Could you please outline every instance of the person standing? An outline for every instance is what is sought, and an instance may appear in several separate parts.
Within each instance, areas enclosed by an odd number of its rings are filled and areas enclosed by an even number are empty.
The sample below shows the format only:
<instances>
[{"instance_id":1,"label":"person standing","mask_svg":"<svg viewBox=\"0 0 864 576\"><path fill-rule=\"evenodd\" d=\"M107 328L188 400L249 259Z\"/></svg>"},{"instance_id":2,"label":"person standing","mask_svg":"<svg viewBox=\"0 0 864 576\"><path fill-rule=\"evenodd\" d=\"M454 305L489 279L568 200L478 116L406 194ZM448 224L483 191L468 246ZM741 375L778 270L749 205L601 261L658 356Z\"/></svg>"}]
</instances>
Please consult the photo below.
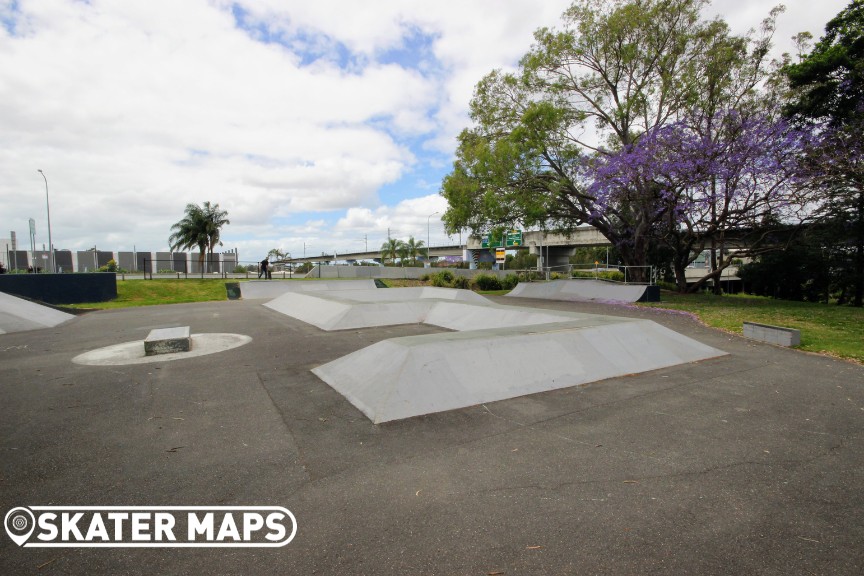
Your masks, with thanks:
<instances>
[{"instance_id":1,"label":"person standing","mask_svg":"<svg viewBox=\"0 0 864 576\"><path fill-rule=\"evenodd\" d=\"M269 262L266 258L260 262L259 273L258 278L260 279L263 275L265 279L270 279L269 268Z\"/></svg>"}]
</instances>

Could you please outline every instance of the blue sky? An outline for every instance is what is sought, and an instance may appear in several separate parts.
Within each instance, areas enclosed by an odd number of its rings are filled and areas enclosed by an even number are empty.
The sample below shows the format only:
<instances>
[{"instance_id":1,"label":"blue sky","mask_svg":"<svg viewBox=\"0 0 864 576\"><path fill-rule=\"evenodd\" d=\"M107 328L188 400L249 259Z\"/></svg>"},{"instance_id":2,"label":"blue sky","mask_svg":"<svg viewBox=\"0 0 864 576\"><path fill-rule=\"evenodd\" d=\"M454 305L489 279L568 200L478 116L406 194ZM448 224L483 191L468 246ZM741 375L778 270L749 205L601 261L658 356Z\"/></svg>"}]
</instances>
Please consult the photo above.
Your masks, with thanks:
<instances>
[{"instance_id":1,"label":"blue sky","mask_svg":"<svg viewBox=\"0 0 864 576\"><path fill-rule=\"evenodd\" d=\"M555 24L569 2L558 0L374 0L369 2L269 0L149 0L145 2L106 0L0 0L0 175L0 239L12 230L25 239L29 217L36 220L37 244L47 242L44 182L36 169L48 176L53 240L57 248L166 249L171 224L182 217L185 204L212 201L229 211L230 224L223 233L225 248L239 248L241 259L258 260L272 247L296 254L354 250L381 245L389 230L397 237L431 238L432 245L449 242L439 218L446 207L438 192L442 177L450 171L458 132L469 125L468 106L475 83L493 68L512 68L530 45L534 29ZM778 48L789 50L789 36L803 29L819 36L826 21L845 6L847 2L791 0L779 21ZM722 14L738 33L759 25L774 1L717 0L707 12Z\"/></svg>"}]
</instances>

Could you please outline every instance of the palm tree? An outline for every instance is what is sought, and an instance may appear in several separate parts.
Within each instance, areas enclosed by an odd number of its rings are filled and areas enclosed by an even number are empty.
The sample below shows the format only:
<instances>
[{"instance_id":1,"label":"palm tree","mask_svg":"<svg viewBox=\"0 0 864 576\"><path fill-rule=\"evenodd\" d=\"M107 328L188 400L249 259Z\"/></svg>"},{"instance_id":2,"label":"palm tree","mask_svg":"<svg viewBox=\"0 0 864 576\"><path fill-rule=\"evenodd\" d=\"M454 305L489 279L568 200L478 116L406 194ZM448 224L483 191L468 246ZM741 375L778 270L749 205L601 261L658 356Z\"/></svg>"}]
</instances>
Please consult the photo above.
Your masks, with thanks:
<instances>
[{"instance_id":1,"label":"palm tree","mask_svg":"<svg viewBox=\"0 0 864 576\"><path fill-rule=\"evenodd\" d=\"M208 262L212 261L213 252L216 245L223 246L220 237L221 228L226 225L230 224L230 220L227 219L227 211L219 209L219 203L211 205L209 201L205 201L202 208L207 222L207 231L209 254Z\"/></svg>"},{"instance_id":2,"label":"palm tree","mask_svg":"<svg viewBox=\"0 0 864 576\"><path fill-rule=\"evenodd\" d=\"M408 254L412 260L412 265L416 265L416 260L418 255L422 255L427 251L423 249L425 245L422 240L416 240L412 235L406 244L408 250Z\"/></svg>"},{"instance_id":3,"label":"palm tree","mask_svg":"<svg viewBox=\"0 0 864 576\"><path fill-rule=\"evenodd\" d=\"M207 232L207 220L204 212L198 205L190 203L185 207L185 217L171 226L172 233L169 237L169 245L172 252L178 250L190 250L196 247L199 249L199 263L203 271L203 263L206 251L209 244L209 238Z\"/></svg>"},{"instance_id":4,"label":"palm tree","mask_svg":"<svg viewBox=\"0 0 864 576\"><path fill-rule=\"evenodd\" d=\"M400 247L403 243L399 240L394 238L389 238L386 242L382 244L381 248L382 258L382 263L385 263L388 258L395 263Z\"/></svg>"},{"instance_id":5,"label":"palm tree","mask_svg":"<svg viewBox=\"0 0 864 576\"><path fill-rule=\"evenodd\" d=\"M409 249L408 244L400 240L397 248L397 252L400 260L400 264L403 268L405 263L409 256Z\"/></svg>"},{"instance_id":6,"label":"palm tree","mask_svg":"<svg viewBox=\"0 0 864 576\"><path fill-rule=\"evenodd\" d=\"M209 252L211 256L216 245L222 245L220 238L221 227L230 223L227 217L227 211L219 210L219 204L212 205L208 200L201 206L190 203L185 207L185 216L171 227L172 233L169 237L169 245L171 250L190 250L197 247L199 251L199 263L203 274L205 254Z\"/></svg>"}]
</instances>

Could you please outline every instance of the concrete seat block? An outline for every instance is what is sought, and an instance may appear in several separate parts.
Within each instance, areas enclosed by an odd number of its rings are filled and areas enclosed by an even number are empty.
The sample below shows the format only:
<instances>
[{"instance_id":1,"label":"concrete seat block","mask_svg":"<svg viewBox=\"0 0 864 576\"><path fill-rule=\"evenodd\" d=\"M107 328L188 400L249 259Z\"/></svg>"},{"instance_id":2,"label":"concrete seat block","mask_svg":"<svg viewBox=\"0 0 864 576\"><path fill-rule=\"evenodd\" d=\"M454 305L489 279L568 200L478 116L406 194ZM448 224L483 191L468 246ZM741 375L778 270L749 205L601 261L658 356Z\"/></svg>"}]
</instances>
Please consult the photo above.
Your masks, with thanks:
<instances>
[{"instance_id":1,"label":"concrete seat block","mask_svg":"<svg viewBox=\"0 0 864 576\"><path fill-rule=\"evenodd\" d=\"M165 328L151 330L144 342L145 351L145 355L148 356L181 352L188 352L191 348L190 326Z\"/></svg>"},{"instance_id":2,"label":"concrete seat block","mask_svg":"<svg viewBox=\"0 0 864 576\"><path fill-rule=\"evenodd\" d=\"M800 331L796 329L749 322L743 322L743 335L748 338L777 345L790 347L800 345Z\"/></svg>"}]
</instances>

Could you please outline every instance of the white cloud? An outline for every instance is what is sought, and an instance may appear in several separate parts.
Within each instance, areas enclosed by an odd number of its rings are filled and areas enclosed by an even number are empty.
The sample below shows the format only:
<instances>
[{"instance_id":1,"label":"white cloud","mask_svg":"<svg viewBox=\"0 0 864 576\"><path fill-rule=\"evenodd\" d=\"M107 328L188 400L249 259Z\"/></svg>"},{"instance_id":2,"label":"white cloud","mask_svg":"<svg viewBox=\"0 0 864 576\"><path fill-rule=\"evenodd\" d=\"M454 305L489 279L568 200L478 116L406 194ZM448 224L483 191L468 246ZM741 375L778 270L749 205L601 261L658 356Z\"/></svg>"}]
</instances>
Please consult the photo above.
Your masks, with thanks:
<instances>
[{"instance_id":1,"label":"white cloud","mask_svg":"<svg viewBox=\"0 0 864 576\"><path fill-rule=\"evenodd\" d=\"M111 0L19 0L16 4L0 3L0 50L0 212L3 226L25 236L29 216L37 219L37 241L46 241L44 183L35 169L42 168L48 178L55 245L74 249L114 242L116 249L165 249L171 224L179 219L186 203L210 200L228 209L232 223L223 234L227 244L250 252L280 246L297 253L303 242L340 245L317 249L349 248L364 236L380 244L389 228L425 239L427 214L445 209L434 182L420 180L454 151L456 134L468 124L467 107L477 80L494 68L512 67L530 45L536 27L556 24L568 1L502 0L378 0L370 2L257 0L202 0L130 2ZM793 0L780 20L778 40L810 25L818 38L822 23L846 5L844 0L816 3ZM759 23L774 1L720 0L715 5L739 31ZM405 184L406 196L383 206L378 197L383 186ZM422 44L416 69L393 56L413 49ZM248 29L238 28L233 8L241 7ZM429 226L435 244L434 217Z\"/></svg>"}]
</instances>

